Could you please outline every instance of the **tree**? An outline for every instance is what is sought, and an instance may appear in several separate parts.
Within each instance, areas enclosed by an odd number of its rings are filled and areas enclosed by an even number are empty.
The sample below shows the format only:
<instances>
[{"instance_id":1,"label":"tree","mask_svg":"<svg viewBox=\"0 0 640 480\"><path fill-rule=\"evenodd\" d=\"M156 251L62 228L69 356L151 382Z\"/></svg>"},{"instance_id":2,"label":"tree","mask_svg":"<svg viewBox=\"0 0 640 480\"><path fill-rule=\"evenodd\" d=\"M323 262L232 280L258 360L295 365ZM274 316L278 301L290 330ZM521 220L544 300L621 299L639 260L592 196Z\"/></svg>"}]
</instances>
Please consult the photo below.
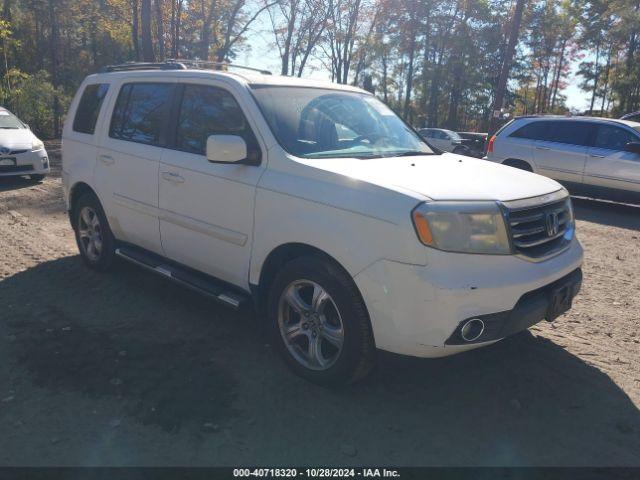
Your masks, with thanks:
<instances>
[{"instance_id":1,"label":"tree","mask_svg":"<svg viewBox=\"0 0 640 480\"><path fill-rule=\"evenodd\" d=\"M503 106L505 92L510 70L513 62L513 58L518 38L524 6L524 0L516 0L516 4L510 30L509 39L502 64L492 110L491 123L489 129L489 135L491 135L496 131L500 113Z\"/></svg>"},{"instance_id":2,"label":"tree","mask_svg":"<svg viewBox=\"0 0 640 480\"><path fill-rule=\"evenodd\" d=\"M155 58L152 39L151 20L151 0L141 0L141 11L140 16L141 24L142 46L142 54L144 62L154 62Z\"/></svg>"}]
</instances>

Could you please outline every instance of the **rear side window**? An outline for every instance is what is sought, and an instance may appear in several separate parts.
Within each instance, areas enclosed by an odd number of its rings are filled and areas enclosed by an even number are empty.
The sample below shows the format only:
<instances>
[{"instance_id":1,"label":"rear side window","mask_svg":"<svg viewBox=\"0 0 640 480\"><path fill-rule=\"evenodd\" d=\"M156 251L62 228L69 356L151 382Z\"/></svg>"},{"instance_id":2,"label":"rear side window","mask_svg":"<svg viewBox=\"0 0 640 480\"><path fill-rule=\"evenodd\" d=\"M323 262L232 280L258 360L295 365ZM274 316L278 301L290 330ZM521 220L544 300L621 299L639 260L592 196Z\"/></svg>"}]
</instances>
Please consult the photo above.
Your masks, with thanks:
<instances>
[{"instance_id":1,"label":"rear side window","mask_svg":"<svg viewBox=\"0 0 640 480\"><path fill-rule=\"evenodd\" d=\"M544 139L548 141L575 145L586 146L589 142L589 133L593 125L585 122L569 121L551 121Z\"/></svg>"},{"instance_id":2,"label":"rear side window","mask_svg":"<svg viewBox=\"0 0 640 480\"><path fill-rule=\"evenodd\" d=\"M624 150L627 143L640 141L634 134L622 128L608 125L598 125L596 136L594 143L594 147L620 151Z\"/></svg>"},{"instance_id":3,"label":"rear side window","mask_svg":"<svg viewBox=\"0 0 640 480\"><path fill-rule=\"evenodd\" d=\"M73 130L80 133L93 134L103 101L109 88L109 84L91 84L86 86L79 102L73 123Z\"/></svg>"},{"instance_id":4,"label":"rear side window","mask_svg":"<svg viewBox=\"0 0 640 480\"><path fill-rule=\"evenodd\" d=\"M207 139L210 135L219 134L237 135L242 137L248 145L248 155L254 154L257 147L257 142L239 105L230 93L222 89L210 86L200 85L185 85L177 122L176 137L176 149L197 154L205 155Z\"/></svg>"},{"instance_id":5,"label":"rear side window","mask_svg":"<svg viewBox=\"0 0 640 480\"><path fill-rule=\"evenodd\" d=\"M544 140L548 129L548 122L540 121L535 121L527 124L517 130L508 136L512 137L535 140Z\"/></svg>"},{"instance_id":6,"label":"rear side window","mask_svg":"<svg viewBox=\"0 0 640 480\"><path fill-rule=\"evenodd\" d=\"M163 83L135 83L124 85L120 91L112 117L110 129L110 137L122 140L152 145L162 145L164 126L168 116L171 96L173 89L173 84Z\"/></svg>"}]
</instances>

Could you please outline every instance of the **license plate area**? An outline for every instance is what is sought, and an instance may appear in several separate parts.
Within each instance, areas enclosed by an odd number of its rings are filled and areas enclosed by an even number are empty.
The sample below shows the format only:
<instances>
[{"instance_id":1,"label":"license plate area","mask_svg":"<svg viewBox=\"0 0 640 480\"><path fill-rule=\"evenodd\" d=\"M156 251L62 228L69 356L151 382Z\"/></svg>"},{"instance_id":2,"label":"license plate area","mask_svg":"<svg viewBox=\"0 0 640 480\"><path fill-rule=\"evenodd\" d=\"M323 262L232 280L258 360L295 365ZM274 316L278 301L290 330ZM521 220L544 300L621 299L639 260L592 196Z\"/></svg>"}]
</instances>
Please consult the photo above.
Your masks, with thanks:
<instances>
[{"instance_id":1,"label":"license plate area","mask_svg":"<svg viewBox=\"0 0 640 480\"><path fill-rule=\"evenodd\" d=\"M16 166L16 158L14 157L0 157L0 166Z\"/></svg>"},{"instance_id":2,"label":"license plate area","mask_svg":"<svg viewBox=\"0 0 640 480\"><path fill-rule=\"evenodd\" d=\"M549 306L547 310L546 319L551 322L561 315L565 313L571 308L573 299L579 289L579 283L575 281L571 281L555 288L551 291Z\"/></svg>"}]
</instances>

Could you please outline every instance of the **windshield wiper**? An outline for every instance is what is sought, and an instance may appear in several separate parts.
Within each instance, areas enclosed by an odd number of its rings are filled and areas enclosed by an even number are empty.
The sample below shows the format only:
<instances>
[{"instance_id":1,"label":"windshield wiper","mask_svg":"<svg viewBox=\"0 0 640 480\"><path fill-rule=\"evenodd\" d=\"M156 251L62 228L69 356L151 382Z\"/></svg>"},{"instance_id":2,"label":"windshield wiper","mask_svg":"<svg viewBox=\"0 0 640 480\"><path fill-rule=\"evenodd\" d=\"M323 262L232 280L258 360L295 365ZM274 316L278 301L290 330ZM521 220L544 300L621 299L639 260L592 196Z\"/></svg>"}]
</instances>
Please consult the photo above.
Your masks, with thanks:
<instances>
[{"instance_id":1,"label":"windshield wiper","mask_svg":"<svg viewBox=\"0 0 640 480\"><path fill-rule=\"evenodd\" d=\"M436 154L435 152L414 151L406 151L400 153L391 155L391 156L396 157L417 156L437 155Z\"/></svg>"}]
</instances>

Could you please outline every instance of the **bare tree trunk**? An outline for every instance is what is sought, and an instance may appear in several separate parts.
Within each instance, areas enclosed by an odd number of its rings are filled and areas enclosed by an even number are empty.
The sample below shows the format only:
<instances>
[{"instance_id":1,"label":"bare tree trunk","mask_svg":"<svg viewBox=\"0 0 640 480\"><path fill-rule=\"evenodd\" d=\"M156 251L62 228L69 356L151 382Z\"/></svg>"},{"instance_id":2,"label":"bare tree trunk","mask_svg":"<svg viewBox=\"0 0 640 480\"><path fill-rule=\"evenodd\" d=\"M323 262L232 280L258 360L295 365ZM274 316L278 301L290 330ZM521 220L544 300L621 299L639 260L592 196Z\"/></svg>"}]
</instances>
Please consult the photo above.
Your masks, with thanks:
<instances>
[{"instance_id":1,"label":"bare tree trunk","mask_svg":"<svg viewBox=\"0 0 640 480\"><path fill-rule=\"evenodd\" d=\"M589 114L591 115L593 111L594 106L597 93L597 89L599 78L599 67L600 45L600 39L596 46L596 54L594 68L594 82L591 101L590 103Z\"/></svg>"},{"instance_id":2,"label":"bare tree trunk","mask_svg":"<svg viewBox=\"0 0 640 480\"><path fill-rule=\"evenodd\" d=\"M143 60L146 62L154 62L155 58L153 50L151 22L151 0L141 0L141 26L142 46Z\"/></svg>"},{"instance_id":3,"label":"bare tree trunk","mask_svg":"<svg viewBox=\"0 0 640 480\"><path fill-rule=\"evenodd\" d=\"M601 116L604 116L607 95L608 93L609 80L611 63L613 46L611 45L608 52L604 75L605 75L603 87L603 91L601 107Z\"/></svg>"},{"instance_id":4,"label":"bare tree trunk","mask_svg":"<svg viewBox=\"0 0 640 480\"><path fill-rule=\"evenodd\" d=\"M500 112L503 106L507 83L518 39L520 27L525 0L517 0L511 27L508 44L503 61L496 91L489 130L489 137L497 130Z\"/></svg>"},{"instance_id":5,"label":"bare tree trunk","mask_svg":"<svg viewBox=\"0 0 640 480\"><path fill-rule=\"evenodd\" d=\"M557 95L559 88L559 84L562 70L564 61L564 55L566 50L567 42L567 38L563 39L563 40L559 56L558 64L557 66L555 79L553 85L553 93L551 103L551 110L553 111L555 107Z\"/></svg>"},{"instance_id":6,"label":"bare tree trunk","mask_svg":"<svg viewBox=\"0 0 640 480\"><path fill-rule=\"evenodd\" d=\"M161 61L165 60L166 55L165 54L164 24L163 11L163 0L155 0L156 20L156 32L158 47L158 56Z\"/></svg>"},{"instance_id":7,"label":"bare tree trunk","mask_svg":"<svg viewBox=\"0 0 640 480\"><path fill-rule=\"evenodd\" d=\"M385 103L388 103L388 62L386 48L383 53L382 58L383 76L382 81L383 85L383 98Z\"/></svg>"},{"instance_id":8,"label":"bare tree trunk","mask_svg":"<svg viewBox=\"0 0 640 480\"><path fill-rule=\"evenodd\" d=\"M403 111L403 118L408 121L410 114L410 105L413 83L414 61L416 42L415 21L411 18L412 25L410 32L410 43L408 64L407 81Z\"/></svg>"},{"instance_id":9,"label":"bare tree trunk","mask_svg":"<svg viewBox=\"0 0 640 480\"><path fill-rule=\"evenodd\" d=\"M132 28L131 32L132 38L132 42L136 61L140 60L139 34L139 0L131 0L132 20Z\"/></svg>"},{"instance_id":10,"label":"bare tree trunk","mask_svg":"<svg viewBox=\"0 0 640 480\"><path fill-rule=\"evenodd\" d=\"M183 0L176 0L176 14L175 29L173 47L173 58L179 58L180 54L180 44L181 22L182 10L183 4Z\"/></svg>"},{"instance_id":11,"label":"bare tree trunk","mask_svg":"<svg viewBox=\"0 0 640 480\"><path fill-rule=\"evenodd\" d=\"M52 83L56 90L53 97L53 132L54 138L58 137L60 133L60 103L57 91L59 85L58 72L58 58L57 54L58 40L58 25L55 7L55 0L48 0L49 17L51 32L50 39L51 71L51 75Z\"/></svg>"}]
</instances>

